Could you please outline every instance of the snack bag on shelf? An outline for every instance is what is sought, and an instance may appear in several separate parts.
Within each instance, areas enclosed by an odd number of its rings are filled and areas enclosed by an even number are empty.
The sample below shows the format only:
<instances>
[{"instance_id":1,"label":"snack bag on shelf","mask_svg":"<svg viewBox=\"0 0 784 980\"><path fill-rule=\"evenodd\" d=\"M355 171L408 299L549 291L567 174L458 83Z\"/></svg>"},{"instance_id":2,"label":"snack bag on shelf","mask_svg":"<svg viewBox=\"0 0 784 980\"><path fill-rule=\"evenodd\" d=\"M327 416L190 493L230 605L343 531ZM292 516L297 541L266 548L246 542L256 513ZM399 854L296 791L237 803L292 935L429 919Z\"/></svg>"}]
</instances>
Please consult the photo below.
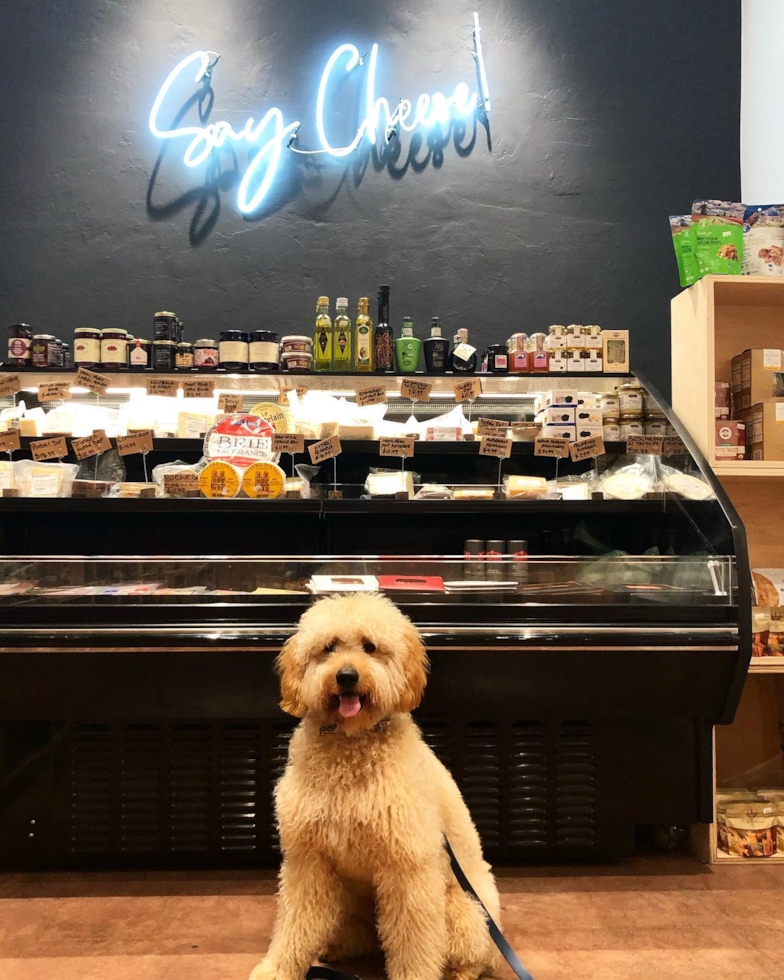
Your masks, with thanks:
<instances>
[{"instance_id":1,"label":"snack bag on shelf","mask_svg":"<svg viewBox=\"0 0 784 980\"><path fill-rule=\"evenodd\" d=\"M673 243L675 249L680 279L680 285L685 288L698 280L697 266L694 245L694 233L691 215L671 215L669 219Z\"/></svg>"},{"instance_id":2,"label":"snack bag on shelf","mask_svg":"<svg viewBox=\"0 0 784 980\"><path fill-rule=\"evenodd\" d=\"M743 234L744 245L742 263L742 275L758 274L776 276L784 275L784 205L767 205L761 207L751 206L746 208L744 217Z\"/></svg>"},{"instance_id":3,"label":"snack bag on shelf","mask_svg":"<svg viewBox=\"0 0 784 980\"><path fill-rule=\"evenodd\" d=\"M694 201L692 208L692 225L698 278L708 274L738 275L741 273L743 253L743 222L746 208L740 203L700 199Z\"/></svg>"}]
</instances>

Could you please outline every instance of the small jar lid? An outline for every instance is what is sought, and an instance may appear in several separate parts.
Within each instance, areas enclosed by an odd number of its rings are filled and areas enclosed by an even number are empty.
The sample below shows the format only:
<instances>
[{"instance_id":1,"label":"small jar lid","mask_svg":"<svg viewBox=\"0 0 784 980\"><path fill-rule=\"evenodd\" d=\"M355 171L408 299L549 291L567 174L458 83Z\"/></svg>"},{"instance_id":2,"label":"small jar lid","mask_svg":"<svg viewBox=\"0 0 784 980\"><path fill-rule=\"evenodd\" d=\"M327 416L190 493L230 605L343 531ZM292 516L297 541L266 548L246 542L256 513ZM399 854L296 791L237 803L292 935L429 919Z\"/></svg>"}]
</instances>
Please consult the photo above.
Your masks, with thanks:
<instances>
[{"instance_id":1,"label":"small jar lid","mask_svg":"<svg viewBox=\"0 0 784 980\"><path fill-rule=\"evenodd\" d=\"M304 358L312 360L313 358L313 354L303 351L293 351L291 352L285 352L281 355L284 361Z\"/></svg>"},{"instance_id":2,"label":"small jar lid","mask_svg":"<svg viewBox=\"0 0 784 980\"><path fill-rule=\"evenodd\" d=\"M236 329L231 329L222 331L220 335L221 341L241 341L248 342L248 334L244 331Z\"/></svg>"},{"instance_id":3,"label":"small jar lid","mask_svg":"<svg viewBox=\"0 0 784 980\"><path fill-rule=\"evenodd\" d=\"M169 340L157 340L152 342L154 346L158 346L165 345L176 346L176 342Z\"/></svg>"},{"instance_id":4,"label":"small jar lid","mask_svg":"<svg viewBox=\"0 0 784 980\"><path fill-rule=\"evenodd\" d=\"M313 342L313 338L309 336L303 335L287 335L282 338L281 343L305 341L312 344Z\"/></svg>"},{"instance_id":5,"label":"small jar lid","mask_svg":"<svg viewBox=\"0 0 784 980\"><path fill-rule=\"evenodd\" d=\"M19 329L32 330L31 325L24 323L17 323L19 324L14 324L9 327L9 329Z\"/></svg>"},{"instance_id":6,"label":"small jar lid","mask_svg":"<svg viewBox=\"0 0 784 980\"><path fill-rule=\"evenodd\" d=\"M154 313L154 317L170 317L176 319L176 315L172 312L166 311L162 311Z\"/></svg>"},{"instance_id":7,"label":"small jar lid","mask_svg":"<svg viewBox=\"0 0 784 980\"><path fill-rule=\"evenodd\" d=\"M270 330L259 329L251 332L251 341L260 342L278 342L278 333Z\"/></svg>"},{"instance_id":8,"label":"small jar lid","mask_svg":"<svg viewBox=\"0 0 784 980\"><path fill-rule=\"evenodd\" d=\"M214 339L208 338L199 339L195 342L195 346L200 347L217 347L217 343Z\"/></svg>"},{"instance_id":9,"label":"small jar lid","mask_svg":"<svg viewBox=\"0 0 784 980\"><path fill-rule=\"evenodd\" d=\"M55 340L54 335L46 334L36 334L33 336L33 340L40 339Z\"/></svg>"},{"instance_id":10,"label":"small jar lid","mask_svg":"<svg viewBox=\"0 0 784 980\"><path fill-rule=\"evenodd\" d=\"M124 329L120 328L105 328L101 331L103 335L107 335L111 337L116 335L126 337L128 336L128 332Z\"/></svg>"},{"instance_id":11,"label":"small jar lid","mask_svg":"<svg viewBox=\"0 0 784 980\"><path fill-rule=\"evenodd\" d=\"M191 342L181 341L177 344L178 348L191 348L191 350L194 346Z\"/></svg>"},{"instance_id":12,"label":"small jar lid","mask_svg":"<svg viewBox=\"0 0 784 980\"><path fill-rule=\"evenodd\" d=\"M629 410L631 411L620 412L620 420L630 421L634 420L642 422L642 412L638 410Z\"/></svg>"},{"instance_id":13,"label":"small jar lid","mask_svg":"<svg viewBox=\"0 0 784 980\"><path fill-rule=\"evenodd\" d=\"M101 329L94 327L81 327L74 330L74 335L86 334L90 334L101 333Z\"/></svg>"},{"instance_id":14,"label":"small jar lid","mask_svg":"<svg viewBox=\"0 0 784 980\"><path fill-rule=\"evenodd\" d=\"M499 343L489 345L486 349L488 353L508 353L508 345L506 344Z\"/></svg>"},{"instance_id":15,"label":"small jar lid","mask_svg":"<svg viewBox=\"0 0 784 980\"><path fill-rule=\"evenodd\" d=\"M152 343L148 340L144 338L136 337L137 338L133 338L133 343L137 345L142 344L148 344Z\"/></svg>"}]
</instances>

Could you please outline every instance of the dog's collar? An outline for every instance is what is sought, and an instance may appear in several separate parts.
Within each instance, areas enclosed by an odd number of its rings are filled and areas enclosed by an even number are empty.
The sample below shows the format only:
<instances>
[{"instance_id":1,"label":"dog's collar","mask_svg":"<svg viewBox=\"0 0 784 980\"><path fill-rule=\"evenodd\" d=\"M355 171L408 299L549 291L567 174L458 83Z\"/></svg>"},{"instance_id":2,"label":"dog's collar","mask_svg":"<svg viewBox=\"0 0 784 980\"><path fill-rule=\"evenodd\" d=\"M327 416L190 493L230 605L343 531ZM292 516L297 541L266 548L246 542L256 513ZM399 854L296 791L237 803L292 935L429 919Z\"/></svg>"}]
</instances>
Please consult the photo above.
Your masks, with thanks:
<instances>
[{"instance_id":1,"label":"dog's collar","mask_svg":"<svg viewBox=\"0 0 784 980\"><path fill-rule=\"evenodd\" d=\"M336 722L332 724L319 727L319 733L321 736L334 734L342 728L341 724ZM391 721L391 718L384 718L375 725L371 730L373 732L378 732L385 731L388 727Z\"/></svg>"}]
</instances>

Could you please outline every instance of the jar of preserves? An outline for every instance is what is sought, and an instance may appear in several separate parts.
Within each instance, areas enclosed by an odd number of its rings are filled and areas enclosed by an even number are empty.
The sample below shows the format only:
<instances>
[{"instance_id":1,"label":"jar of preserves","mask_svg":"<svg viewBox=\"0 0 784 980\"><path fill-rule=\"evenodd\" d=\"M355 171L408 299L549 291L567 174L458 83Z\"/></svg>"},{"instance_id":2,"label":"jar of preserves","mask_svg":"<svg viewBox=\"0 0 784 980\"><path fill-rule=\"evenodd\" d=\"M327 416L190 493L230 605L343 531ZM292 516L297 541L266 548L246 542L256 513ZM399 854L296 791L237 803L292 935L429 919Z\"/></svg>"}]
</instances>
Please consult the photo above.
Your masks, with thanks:
<instances>
[{"instance_id":1,"label":"jar of preserves","mask_svg":"<svg viewBox=\"0 0 784 980\"><path fill-rule=\"evenodd\" d=\"M154 314L154 324L153 341L164 340L176 342L179 338L179 321L175 314L171 312L163 311Z\"/></svg>"},{"instance_id":2,"label":"jar of preserves","mask_svg":"<svg viewBox=\"0 0 784 980\"><path fill-rule=\"evenodd\" d=\"M300 353L313 354L313 339L304 335L289 335L282 338L280 350L282 354Z\"/></svg>"},{"instance_id":3,"label":"jar of preserves","mask_svg":"<svg viewBox=\"0 0 784 980\"><path fill-rule=\"evenodd\" d=\"M600 397L600 406L603 416L607 416L618 417L620 413L620 402L617 393L603 393Z\"/></svg>"},{"instance_id":4,"label":"jar of preserves","mask_svg":"<svg viewBox=\"0 0 784 980\"><path fill-rule=\"evenodd\" d=\"M151 352L152 346L150 341L140 338L135 338L133 342L128 345L128 366L131 371L143 371L150 368L151 360Z\"/></svg>"},{"instance_id":5,"label":"jar of preserves","mask_svg":"<svg viewBox=\"0 0 784 980\"><path fill-rule=\"evenodd\" d=\"M509 368L509 353L507 344L493 344L488 346L486 351L487 361L487 372L493 374L504 374L508 372Z\"/></svg>"},{"instance_id":6,"label":"jar of preserves","mask_svg":"<svg viewBox=\"0 0 784 980\"><path fill-rule=\"evenodd\" d=\"M74 329L74 363L76 367L82 367L90 369L99 367L101 362L101 331L96 328L85 327Z\"/></svg>"},{"instance_id":7,"label":"jar of preserves","mask_svg":"<svg viewBox=\"0 0 784 980\"><path fill-rule=\"evenodd\" d=\"M101 338L101 364L103 369L116 371L127 368L127 331L120 328L107 328L102 331Z\"/></svg>"},{"instance_id":8,"label":"jar of preserves","mask_svg":"<svg viewBox=\"0 0 784 980\"><path fill-rule=\"evenodd\" d=\"M247 332L232 329L230 330L222 331L220 335L219 350L220 366L230 372L238 372L247 370L249 365L249 338Z\"/></svg>"},{"instance_id":9,"label":"jar of preserves","mask_svg":"<svg viewBox=\"0 0 784 980\"><path fill-rule=\"evenodd\" d=\"M650 416L645 418L644 425L644 434L647 436L657 436L664 437L667 435L668 425L665 418L652 417Z\"/></svg>"},{"instance_id":10,"label":"jar of preserves","mask_svg":"<svg viewBox=\"0 0 784 980\"><path fill-rule=\"evenodd\" d=\"M567 328L562 325L551 325L548 329L547 347L550 351L563 349L567 349Z\"/></svg>"},{"instance_id":11,"label":"jar of preserves","mask_svg":"<svg viewBox=\"0 0 784 980\"><path fill-rule=\"evenodd\" d=\"M194 348L194 366L196 370L205 371L211 371L216 370L219 364L219 349L216 341L208 338L203 338L196 341Z\"/></svg>"},{"instance_id":12,"label":"jar of preserves","mask_svg":"<svg viewBox=\"0 0 784 980\"><path fill-rule=\"evenodd\" d=\"M572 324L567 327L567 340L566 345L569 350L580 350L586 347L583 331L583 326L579 324Z\"/></svg>"},{"instance_id":13,"label":"jar of preserves","mask_svg":"<svg viewBox=\"0 0 784 980\"><path fill-rule=\"evenodd\" d=\"M623 411L620 416L620 437L622 441L632 436L644 435L644 427L641 414L636 412L623 413Z\"/></svg>"},{"instance_id":14,"label":"jar of preserves","mask_svg":"<svg viewBox=\"0 0 784 980\"><path fill-rule=\"evenodd\" d=\"M176 370L191 370L194 366L194 345L188 342L181 341L176 345L175 358L175 366Z\"/></svg>"},{"instance_id":15,"label":"jar of preserves","mask_svg":"<svg viewBox=\"0 0 784 980\"><path fill-rule=\"evenodd\" d=\"M61 344L63 359L62 367L69 368L73 366L73 363L71 347L68 343L62 342Z\"/></svg>"},{"instance_id":16,"label":"jar of preserves","mask_svg":"<svg viewBox=\"0 0 784 980\"><path fill-rule=\"evenodd\" d=\"M603 417L603 439L605 443L620 441L621 437L620 420L618 416L607 415Z\"/></svg>"},{"instance_id":17,"label":"jar of preserves","mask_svg":"<svg viewBox=\"0 0 784 980\"><path fill-rule=\"evenodd\" d=\"M278 370L279 358L279 338L276 332L265 330L257 330L250 333L249 354L250 369L259 372L269 372Z\"/></svg>"},{"instance_id":18,"label":"jar of preserves","mask_svg":"<svg viewBox=\"0 0 784 980\"><path fill-rule=\"evenodd\" d=\"M26 367L31 365L31 347L33 336L32 328L26 324L15 324L8 327L8 334L7 365L13 367Z\"/></svg>"},{"instance_id":19,"label":"jar of preserves","mask_svg":"<svg viewBox=\"0 0 784 980\"><path fill-rule=\"evenodd\" d=\"M642 412L644 390L638 381L633 380L620 385L617 389L621 413L632 411Z\"/></svg>"},{"instance_id":20,"label":"jar of preserves","mask_svg":"<svg viewBox=\"0 0 784 980\"><path fill-rule=\"evenodd\" d=\"M166 372L173 371L175 367L176 345L174 341L168 340L157 340L152 343L152 368L156 371Z\"/></svg>"},{"instance_id":21,"label":"jar of preserves","mask_svg":"<svg viewBox=\"0 0 784 980\"><path fill-rule=\"evenodd\" d=\"M512 335L507 342L509 361L509 371L513 373L528 373L529 369L529 364L527 348L527 335L522 332L517 332Z\"/></svg>"},{"instance_id":22,"label":"jar of preserves","mask_svg":"<svg viewBox=\"0 0 784 980\"><path fill-rule=\"evenodd\" d=\"M56 356L54 353L54 348L56 344L56 340L53 335L45 334L37 334L33 335L31 347L31 365L36 368L46 368L55 366Z\"/></svg>"}]
</instances>

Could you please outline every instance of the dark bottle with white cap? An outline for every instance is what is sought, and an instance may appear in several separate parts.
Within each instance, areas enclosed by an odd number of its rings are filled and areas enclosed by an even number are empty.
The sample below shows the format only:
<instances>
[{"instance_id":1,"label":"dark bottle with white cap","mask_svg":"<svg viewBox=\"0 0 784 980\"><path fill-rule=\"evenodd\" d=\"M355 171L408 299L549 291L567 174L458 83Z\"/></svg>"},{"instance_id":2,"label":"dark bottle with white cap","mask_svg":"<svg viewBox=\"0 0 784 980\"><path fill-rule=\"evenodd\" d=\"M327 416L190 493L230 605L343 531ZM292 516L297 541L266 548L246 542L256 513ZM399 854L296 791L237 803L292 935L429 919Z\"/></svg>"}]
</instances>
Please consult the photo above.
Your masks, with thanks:
<instances>
[{"instance_id":1,"label":"dark bottle with white cap","mask_svg":"<svg viewBox=\"0 0 784 980\"><path fill-rule=\"evenodd\" d=\"M422 342L424 352L426 371L433 373L446 373L449 356L449 341L443 337L439 318L434 316L431 320L431 335Z\"/></svg>"}]
</instances>

